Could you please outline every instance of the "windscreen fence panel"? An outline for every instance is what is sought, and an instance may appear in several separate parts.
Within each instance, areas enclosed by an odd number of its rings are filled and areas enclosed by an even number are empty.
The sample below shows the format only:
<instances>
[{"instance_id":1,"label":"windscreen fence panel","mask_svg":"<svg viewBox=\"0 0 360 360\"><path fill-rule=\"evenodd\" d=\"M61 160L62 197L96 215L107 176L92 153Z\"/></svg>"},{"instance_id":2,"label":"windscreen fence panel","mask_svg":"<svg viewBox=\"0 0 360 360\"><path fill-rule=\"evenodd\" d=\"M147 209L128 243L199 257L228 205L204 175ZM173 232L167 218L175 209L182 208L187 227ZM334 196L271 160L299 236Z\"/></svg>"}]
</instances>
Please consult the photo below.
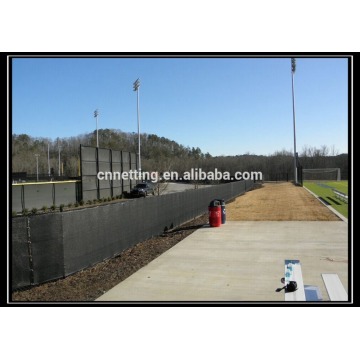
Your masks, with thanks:
<instances>
[{"instance_id":1,"label":"windscreen fence panel","mask_svg":"<svg viewBox=\"0 0 360 360\"><path fill-rule=\"evenodd\" d=\"M115 173L121 173L122 169L122 156L121 151L112 150L112 171ZM114 196L120 196L123 192L121 179L113 179L112 185L113 195Z\"/></svg>"},{"instance_id":2,"label":"windscreen fence panel","mask_svg":"<svg viewBox=\"0 0 360 360\"><path fill-rule=\"evenodd\" d=\"M109 149L100 149L99 147L98 152L98 171L104 173L112 173L112 169L111 152ZM112 181L109 177L108 179L100 180L99 181L99 198L105 198L112 197Z\"/></svg>"},{"instance_id":3,"label":"windscreen fence panel","mask_svg":"<svg viewBox=\"0 0 360 360\"><path fill-rule=\"evenodd\" d=\"M126 152L122 152L122 171L125 172L129 173L129 172L131 168L131 164L130 153ZM131 183L130 179L124 179L122 180L123 188L123 192L130 192L131 190Z\"/></svg>"},{"instance_id":4,"label":"windscreen fence panel","mask_svg":"<svg viewBox=\"0 0 360 360\"><path fill-rule=\"evenodd\" d=\"M99 196L98 191L98 182L97 175L98 171L97 154L97 149L93 147L86 147L80 145L81 172L82 190L83 194L82 195L82 200L86 201L89 200L98 199Z\"/></svg>"},{"instance_id":5,"label":"windscreen fence panel","mask_svg":"<svg viewBox=\"0 0 360 360\"><path fill-rule=\"evenodd\" d=\"M42 214L44 215L29 217L29 228L30 238L29 240L31 248L32 262L33 280L34 284L39 284L51 280L57 279L64 276L63 232L63 224L61 215L59 216L53 216L53 214Z\"/></svg>"},{"instance_id":6,"label":"windscreen fence panel","mask_svg":"<svg viewBox=\"0 0 360 360\"><path fill-rule=\"evenodd\" d=\"M83 201L105 198L114 197L130 192L131 188L136 185L136 181L128 179L123 179L122 174L137 169L137 157L135 153L80 145L81 170L82 188L82 197ZM103 179L98 178L99 172L100 174Z\"/></svg>"},{"instance_id":7,"label":"windscreen fence panel","mask_svg":"<svg viewBox=\"0 0 360 360\"><path fill-rule=\"evenodd\" d=\"M58 206L61 204L75 203L80 201L80 193L81 185L80 181L71 180L69 181L38 183L39 184L34 183L12 184L12 211L19 213L26 209L30 210L34 208L39 210L44 206L49 207L53 205Z\"/></svg>"},{"instance_id":8,"label":"windscreen fence panel","mask_svg":"<svg viewBox=\"0 0 360 360\"><path fill-rule=\"evenodd\" d=\"M29 245L28 226L28 222L31 220L27 217L22 217L18 218L12 218L12 232L11 261L12 289L31 285L33 282L32 277L31 256Z\"/></svg>"},{"instance_id":9,"label":"windscreen fence panel","mask_svg":"<svg viewBox=\"0 0 360 360\"><path fill-rule=\"evenodd\" d=\"M200 215L207 213L210 202L215 199L229 200L253 188L253 182L248 180L212 186L159 196L153 196L103 205L95 207L50 214L45 214L12 219L13 232L12 243L13 275L12 282L13 290L29 284L33 285L63 277L115 256L138 243L172 229Z\"/></svg>"}]
</instances>

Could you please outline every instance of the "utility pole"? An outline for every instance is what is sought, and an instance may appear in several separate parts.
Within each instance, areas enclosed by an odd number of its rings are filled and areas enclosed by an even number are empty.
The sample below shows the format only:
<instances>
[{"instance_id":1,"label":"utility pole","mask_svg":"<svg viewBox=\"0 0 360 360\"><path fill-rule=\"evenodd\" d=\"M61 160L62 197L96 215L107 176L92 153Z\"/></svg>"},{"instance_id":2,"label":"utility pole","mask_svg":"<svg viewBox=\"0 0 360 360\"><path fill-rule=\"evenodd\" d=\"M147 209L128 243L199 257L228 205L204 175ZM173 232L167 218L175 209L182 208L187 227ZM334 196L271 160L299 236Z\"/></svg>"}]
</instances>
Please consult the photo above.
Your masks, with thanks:
<instances>
[{"instance_id":1,"label":"utility pole","mask_svg":"<svg viewBox=\"0 0 360 360\"><path fill-rule=\"evenodd\" d=\"M59 152L58 155L59 159L58 160L58 172L60 178L61 175L61 166L60 159L61 147L59 144L58 151Z\"/></svg>"},{"instance_id":2,"label":"utility pole","mask_svg":"<svg viewBox=\"0 0 360 360\"><path fill-rule=\"evenodd\" d=\"M48 174L49 178L51 174L50 171L50 159L49 152L50 144L48 141Z\"/></svg>"},{"instance_id":3,"label":"utility pole","mask_svg":"<svg viewBox=\"0 0 360 360\"><path fill-rule=\"evenodd\" d=\"M138 166L139 176L142 176L140 175L141 171L141 163L140 144L140 127L139 108L139 92L140 82L139 77L133 84L133 90L137 92L137 115L138 133Z\"/></svg>"},{"instance_id":4,"label":"utility pole","mask_svg":"<svg viewBox=\"0 0 360 360\"><path fill-rule=\"evenodd\" d=\"M98 118L99 112L97 108L94 112L94 116L96 119L96 126L97 142L97 149L99 146L98 131Z\"/></svg>"},{"instance_id":5,"label":"utility pole","mask_svg":"<svg viewBox=\"0 0 360 360\"><path fill-rule=\"evenodd\" d=\"M291 61L292 77L292 93L293 113L293 122L294 142L294 182L296 186L298 182L297 175L297 164L296 145L296 129L295 110L295 103L294 84L294 75L296 68L296 59L292 57Z\"/></svg>"}]
</instances>

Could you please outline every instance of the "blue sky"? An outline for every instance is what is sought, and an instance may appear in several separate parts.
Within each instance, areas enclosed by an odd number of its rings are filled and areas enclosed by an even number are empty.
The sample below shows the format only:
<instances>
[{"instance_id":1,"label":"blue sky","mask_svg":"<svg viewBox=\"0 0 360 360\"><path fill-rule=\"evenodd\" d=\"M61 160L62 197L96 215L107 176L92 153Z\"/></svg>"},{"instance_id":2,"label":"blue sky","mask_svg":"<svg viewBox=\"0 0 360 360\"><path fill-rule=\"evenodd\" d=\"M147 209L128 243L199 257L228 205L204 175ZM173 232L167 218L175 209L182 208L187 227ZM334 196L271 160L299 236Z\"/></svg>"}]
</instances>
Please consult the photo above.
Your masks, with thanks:
<instances>
[{"instance_id":1,"label":"blue sky","mask_svg":"<svg viewBox=\"0 0 360 360\"><path fill-rule=\"evenodd\" d=\"M93 114L95 109L99 109L99 128L118 129L127 132L137 132L136 94L131 85L140 77L140 114L141 132L166 137L185 146L196 147L213 155L234 155L248 153L268 155L283 149L293 151L293 123L290 58L228 58L14 58L12 65L12 133L55 139L59 137L70 137L94 131L97 125ZM344 58L301 58L297 59L295 78L295 100L297 149L300 153L304 145L318 147L322 145L333 146L341 153L348 153L348 60Z\"/></svg>"}]
</instances>

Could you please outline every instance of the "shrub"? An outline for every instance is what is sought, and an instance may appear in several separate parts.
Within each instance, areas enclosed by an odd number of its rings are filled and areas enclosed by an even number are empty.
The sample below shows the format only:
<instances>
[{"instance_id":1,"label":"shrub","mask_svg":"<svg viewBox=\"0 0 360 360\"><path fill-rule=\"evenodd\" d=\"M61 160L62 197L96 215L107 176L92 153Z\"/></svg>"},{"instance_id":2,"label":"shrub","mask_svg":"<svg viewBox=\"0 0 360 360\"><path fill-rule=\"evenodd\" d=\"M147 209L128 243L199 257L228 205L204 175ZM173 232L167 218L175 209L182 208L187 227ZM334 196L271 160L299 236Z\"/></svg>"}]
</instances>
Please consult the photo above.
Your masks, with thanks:
<instances>
[{"instance_id":1,"label":"shrub","mask_svg":"<svg viewBox=\"0 0 360 360\"><path fill-rule=\"evenodd\" d=\"M38 211L39 210L35 207L34 206L31 210L32 215L33 214L36 214Z\"/></svg>"},{"instance_id":2,"label":"shrub","mask_svg":"<svg viewBox=\"0 0 360 360\"><path fill-rule=\"evenodd\" d=\"M70 202L70 204L69 202L67 206L70 208L73 206L73 203Z\"/></svg>"},{"instance_id":3,"label":"shrub","mask_svg":"<svg viewBox=\"0 0 360 360\"><path fill-rule=\"evenodd\" d=\"M59 208L61 213L62 212L63 212L64 207L65 205L64 204L60 204Z\"/></svg>"},{"instance_id":4,"label":"shrub","mask_svg":"<svg viewBox=\"0 0 360 360\"><path fill-rule=\"evenodd\" d=\"M23 208L22 215L24 215L25 216L29 214L29 211L26 207L24 210Z\"/></svg>"},{"instance_id":5,"label":"shrub","mask_svg":"<svg viewBox=\"0 0 360 360\"><path fill-rule=\"evenodd\" d=\"M82 206L84 205L84 201L82 200L81 199L79 203L81 207Z\"/></svg>"},{"instance_id":6,"label":"shrub","mask_svg":"<svg viewBox=\"0 0 360 360\"><path fill-rule=\"evenodd\" d=\"M77 201L74 206L77 207L79 207L79 203Z\"/></svg>"},{"instance_id":7,"label":"shrub","mask_svg":"<svg viewBox=\"0 0 360 360\"><path fill-rule=\"evenodd\" d=\"M47 212L48 208L45 204L44 207L43 205L41 209L43 212Z\"/></svg>"},{"instance_id":8,"label":"shrub","mask_svg":"<svg viewBox=\"0 0 360 360\"><path fill-rule=\"evenodd\" d=\"M56 209L56 205L52 204L54 205L51 205L50 209L53 211L57 210Z\"/></svg>"}]
</instances>

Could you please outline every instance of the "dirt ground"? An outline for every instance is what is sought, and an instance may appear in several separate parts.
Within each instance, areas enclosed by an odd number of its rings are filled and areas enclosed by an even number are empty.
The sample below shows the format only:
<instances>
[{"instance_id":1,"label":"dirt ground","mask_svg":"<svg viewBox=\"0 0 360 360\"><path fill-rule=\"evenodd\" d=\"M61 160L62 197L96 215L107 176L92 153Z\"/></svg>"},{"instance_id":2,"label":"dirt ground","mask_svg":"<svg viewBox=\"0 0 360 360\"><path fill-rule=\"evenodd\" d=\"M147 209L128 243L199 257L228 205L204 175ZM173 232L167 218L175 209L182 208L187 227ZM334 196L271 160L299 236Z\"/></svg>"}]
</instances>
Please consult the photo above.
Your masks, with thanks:
<instances>
[{"instance_id":1,"label":"dirt ground","mask_svg":"<svg viewBox=\"0 0 360 360\"><path fill-rule=\"evenodd\" d=\"M291 183L283 182L285 183L264 183L262 187L253 191L248 192L238 198L226 207L227 220L242 221L240 220L257 221L335 221L340 219L322 204L304 188L295 186Z\"/></svg>"},{"instance_id":2,"label":"dirt ground","mask_svg":"<svg viewBox=\"0 0 360 360\"><path fill-rule=\"evenodd\" d=\"M102 262L90 268L81 271L68 277L20 291L12 292L10 300L14 302L75 302L92 301L128 277L199 228L208 223L208 213L178 228L140 243L131 248L124 251L116 257ZM303 188L295 186L289 183L266 183L262 187L248 192L226 205L227 220L310 220L320 220L329 221L340 219L335 215Z\"/></svg>"}]
</instances>

